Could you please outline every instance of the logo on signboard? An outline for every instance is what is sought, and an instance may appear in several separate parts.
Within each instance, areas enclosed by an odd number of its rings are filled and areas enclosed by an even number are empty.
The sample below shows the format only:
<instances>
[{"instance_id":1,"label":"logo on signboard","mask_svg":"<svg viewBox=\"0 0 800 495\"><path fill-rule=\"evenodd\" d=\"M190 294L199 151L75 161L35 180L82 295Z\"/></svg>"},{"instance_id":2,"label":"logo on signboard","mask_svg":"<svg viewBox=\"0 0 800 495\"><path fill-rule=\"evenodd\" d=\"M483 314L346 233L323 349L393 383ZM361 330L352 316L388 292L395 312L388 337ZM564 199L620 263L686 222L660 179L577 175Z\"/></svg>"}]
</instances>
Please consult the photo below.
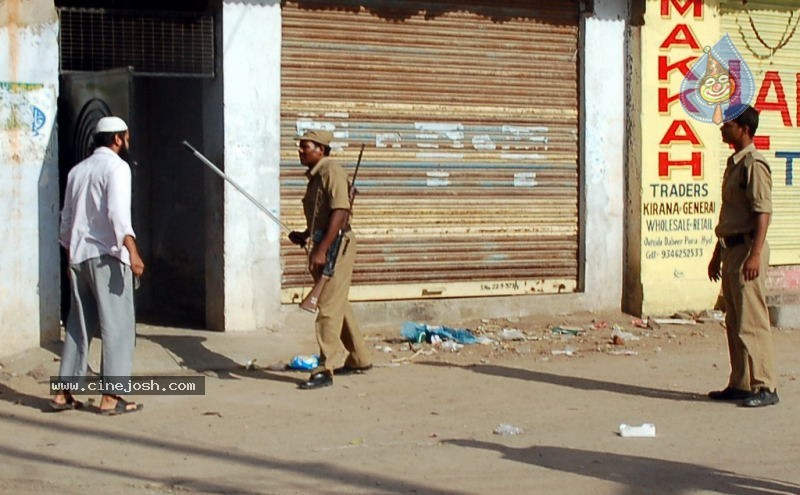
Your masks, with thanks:
<instances>
[{"instance_id":1,"label":"logo on signboard","mask_svg":"<svg viewBox=\"0 0 800 495\"><path fill-rule=\"evenodd\" d=\"M712 47L705 47L704 53L693 65L691 69L685 76L680 89L680 102L687 114L699 121L718 125L735 118L742 113L755 94L755 85L751 71L727 34Z\"/></svg>"}]
</instances>

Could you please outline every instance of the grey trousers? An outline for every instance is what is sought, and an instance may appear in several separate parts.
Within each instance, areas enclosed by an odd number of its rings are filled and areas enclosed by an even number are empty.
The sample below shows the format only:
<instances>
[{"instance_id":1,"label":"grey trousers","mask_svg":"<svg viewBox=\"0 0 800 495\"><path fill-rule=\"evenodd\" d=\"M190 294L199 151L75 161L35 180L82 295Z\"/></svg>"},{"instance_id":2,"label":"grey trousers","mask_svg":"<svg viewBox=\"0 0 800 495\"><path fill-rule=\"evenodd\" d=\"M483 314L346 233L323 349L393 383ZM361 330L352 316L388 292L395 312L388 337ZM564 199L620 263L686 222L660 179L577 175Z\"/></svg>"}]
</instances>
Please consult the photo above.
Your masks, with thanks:
<instances>
[{"instance_id":1,"label":"grey trousers","mask_svg":"<svg viewBox=\"0 0 800 495\"><path fill-rule=\"evenodd\" d=\"M102 352L101 371L103 376L126 378L131 375L135 338L135 319L133 295L133 277L130 267L114 257L106 255L70 266L71 305L66 326L66 333L60 368L60 377L82 377L87 374L89 345L93 337L100 337L102 341Z\"/></svg>"}]
</instances>

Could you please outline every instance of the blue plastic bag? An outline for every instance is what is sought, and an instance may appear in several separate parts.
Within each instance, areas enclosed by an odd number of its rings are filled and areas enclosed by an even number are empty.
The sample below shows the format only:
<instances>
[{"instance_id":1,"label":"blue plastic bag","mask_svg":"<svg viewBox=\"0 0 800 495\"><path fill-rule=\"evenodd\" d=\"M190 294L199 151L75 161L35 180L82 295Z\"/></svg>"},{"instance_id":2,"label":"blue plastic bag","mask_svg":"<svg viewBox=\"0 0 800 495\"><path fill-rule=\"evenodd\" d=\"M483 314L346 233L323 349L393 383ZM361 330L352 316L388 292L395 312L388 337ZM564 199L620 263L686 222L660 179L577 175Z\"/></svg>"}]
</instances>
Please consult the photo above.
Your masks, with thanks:
<instances>
[{"instance_id":1,"label":"blue plastic bag","mask_svg":"<svg viewBox=\"0 0 800 495\"><path fill-rule=\"evenodd\" d=\"M307 370L311 370L316 368L319 364L319 356L315 354L314 355L306 356L299 355L292 358L289 364L290 369Z\"/></svg>"},{"instance_id":2,"label":"blue plastic bag","mask_svg":"<svg viewBox=\"0 0 800 495\"><path fill-rule=\"evenodd\" d=\"M434 326L416 322L406 321L402 325L401 333L406 339L412 342L429 342L432 335L436 335L445 340L451 340L463 344L473 344L480 341L467 329L456 329L443 326Z\"/></svg>"}]
</instances>

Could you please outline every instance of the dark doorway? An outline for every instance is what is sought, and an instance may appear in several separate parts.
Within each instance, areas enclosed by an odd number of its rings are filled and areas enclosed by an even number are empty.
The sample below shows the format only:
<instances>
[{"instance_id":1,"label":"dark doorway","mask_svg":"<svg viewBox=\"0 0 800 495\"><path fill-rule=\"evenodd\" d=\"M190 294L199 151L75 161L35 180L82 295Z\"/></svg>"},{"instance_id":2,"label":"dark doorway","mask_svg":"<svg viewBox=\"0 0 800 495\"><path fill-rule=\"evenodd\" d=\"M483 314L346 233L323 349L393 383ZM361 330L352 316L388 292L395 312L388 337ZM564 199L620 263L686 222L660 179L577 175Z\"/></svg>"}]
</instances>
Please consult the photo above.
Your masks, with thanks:
<instances>
[{"instance_id":1,"label":"dark doorway","mask_svg":"<svg viewBox=\"0 0 800 495\"><path fill-rule=\"evenodd\" d=\"M177 326L205 327L205 209L203 169L180 145L184 139L202 146L203 138L202 115L203 87L201 79L135 77L129 69L100 72L62 75L59 106L60 171L62 192L70 168L91 153L91 135L97 120L106 115L118 115L127 121L131 130L131 140L133 187L133 220L139 247L148 268L136 295L137 315L140 321ZM63 307L67 307L69 300L68 286L62 283Z\"/></svg>"},{"instance_id":2,"label":"dark doorway","mask_svg":"<svg viewBox=\"0 0 800 495\"><path fill-rule=\"evenodd\" d=\"M133 3L115 2L112 9L98 9L89 2L57 2L62 23L61 44L62 69L59 97L59 169L62 204L67 175L74 165L91 153L91 138L94 127L101 117L114 114L126 120L130 128L133 184L133 221L139 247L147 268L136 295L137 320L145 323L205 329L207 292L206 282L208 245L216 242L213 232L222 230L211 218L221 209L221 196L210 192L203 166L180 145L185 140L208 153L212 159L219 159L223 133L221 80L217 76L215 13L220 2L167 2L162 6L170 10L132 10ZM69 304L69 288L62 268L62 320L66 315ZM158 26L151 32L162 35L162 39L140 36L141 26ZM120 61L124 67L114 68Z\"/></svg>"}]
</instances>

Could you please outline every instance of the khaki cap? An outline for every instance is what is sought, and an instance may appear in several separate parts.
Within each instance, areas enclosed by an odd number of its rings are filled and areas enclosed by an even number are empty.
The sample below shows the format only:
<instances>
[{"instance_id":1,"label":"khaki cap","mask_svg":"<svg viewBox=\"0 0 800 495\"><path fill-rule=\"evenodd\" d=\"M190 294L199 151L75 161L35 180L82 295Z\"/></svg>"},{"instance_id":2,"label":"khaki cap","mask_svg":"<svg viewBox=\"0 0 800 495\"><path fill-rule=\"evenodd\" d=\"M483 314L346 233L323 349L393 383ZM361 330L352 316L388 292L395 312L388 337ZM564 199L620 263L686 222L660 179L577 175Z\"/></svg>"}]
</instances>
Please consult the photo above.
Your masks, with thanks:
<instances>
[{"instance_id":1,"label":"khaki cap","mask_svg":"<svg viewBox=\"0 0 800 495\"><path fill-rule=\"evenodd\" d=\"M329 131L321 130L307 130L300 138L301 142L303 140L311 141L324 146L329 146L333 138L333 134Z\"/></svg>"}]
</instances>

